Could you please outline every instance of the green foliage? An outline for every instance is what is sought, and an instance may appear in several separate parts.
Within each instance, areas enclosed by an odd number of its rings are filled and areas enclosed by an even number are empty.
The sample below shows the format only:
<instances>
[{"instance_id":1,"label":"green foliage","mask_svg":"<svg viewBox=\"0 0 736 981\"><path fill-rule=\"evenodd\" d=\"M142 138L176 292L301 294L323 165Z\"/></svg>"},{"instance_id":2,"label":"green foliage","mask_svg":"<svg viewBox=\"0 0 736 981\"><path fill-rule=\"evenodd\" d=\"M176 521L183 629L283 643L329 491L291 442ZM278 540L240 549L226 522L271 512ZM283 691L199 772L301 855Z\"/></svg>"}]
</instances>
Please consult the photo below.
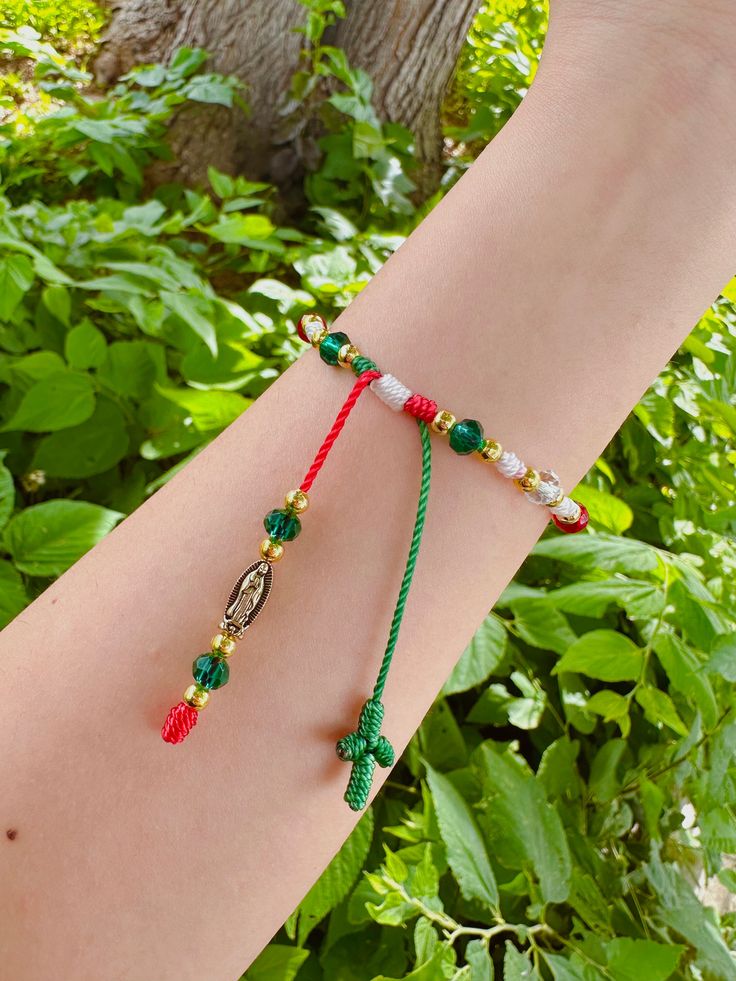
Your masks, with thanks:
<instances>
[{"instance_id":1,"label":"green foliage","mask_svg":"<svg viewBox=\"0 0 736 981\"><path fill-rule=\"evenodd\" d=\"M461 56L444 108L445 137L454 144L452 154L454 165L466 166L509 119L521 101L533 79L541 53L547 26L547 4L541 0L498 0L492 3L484 3L477 14Z\"/></svg>"},{"instance_id":2,"label":"green foliage","mask_svg":"<svg viewBox=\"0 0 736 981\"><path fill-rule=\"evenodd\" d=\"M284 117L282 137L302 142L304 156L316 162L306 175L305 188L308 199L318 209L339 207L363 228L370 222L395 224L397 215L412 216L415 209L409 197L415 186L407 172L413 168L413 137L409 130L397 124L381 122L372 105L373 82L363 70L351 67L342 49L323 43L323 35L345 12L342 0L298 0L309 11L303 33L302 67L294 74ZM344 238L350 237L352 231L349 224L344 229Z\"/></svg>"},{"instance_id":3,"label":"green foliage","mask_svg":"<svg viewBox=\"0 0 736 981\"><path fill-rule=\"evenodd\" d=\"M101 98L87 92L88 76L31 30L0 33L0 52L35 63L34 87L48 98L47 112L17 106L0 129L0 439L5 481L0 483L0 528L7 523L1 546L8 589L0 606L0 622L6 622L107 530L111 523L134 509L235 418L292 362L300 348L294 332L295 320L317 301L324 310L342 307L361 289L401 238L356 231L340 213L324 208L316 218L324 234L311 235L275 224L273 188L209 169L210 192L166 185L150 198L143 193L145 167L169 154L165 125L182 103L235 104L240 97L236 80L203 73L205 53L182 48L167 66L140 66ZM54 510L54 526L69 521L70 540L50 556L41 542L52 504L61 505L66 497L102 510L79 534L70 510Z\"/></svg>"},{"instance_id":4,"label":"green foliage","mask_svg":"<svg viewBox=\"0 0 736 981\"><path fill-rule=\"evenodd\" d=\"M276 937L244 975L251 981L439 981L582 981L726 981L734 977L734 916L703 907L699 877L715 878L736 893L736 877L722 856L736 851L734 587L736 502L736 288L732 285L706 314L575 493L590 509L594 531L578 536L545 535L470 643L377 800ZM343 10L338 0L308 0L303 68L295 77L284 131L314 144L314 164L305 181L312 208L295 229L281 226L275 189L210 169L208 189L168 185L146 193L145 168L169 155L165 126L178 105L239 103L237 82L204 72L206 54L183 49L168 66L140 66L106 94L88 92L89 75L32 31L2 32L0 47L14 65L35 63L32 101L23 87L3 89L8 114L0 130L0 619L4 624L249 406L297 355L294 320L313 305L331 314L348 304L421 216L412 204L410 135L377 121L370 104L371 82L322 38ZM479 12L444 110L449 152L446 186L509 117L533 76L547 21L541 4L510 0Z\"/></svg>"},{"instance_id":5,"label":"green foliage","mask_svg":"<svg viewBox=\"0 0 736 981\"><path fill-rule=\"evenodd\" d=\"M74 4L66 0L4 0L3 7L2 23L5 28L14 29L29 27L53 43L60 52L73 53L78 56L87 50L100 34L105 20L101 7L95 0L75 0Z\"/></svg>"}]
</instances>

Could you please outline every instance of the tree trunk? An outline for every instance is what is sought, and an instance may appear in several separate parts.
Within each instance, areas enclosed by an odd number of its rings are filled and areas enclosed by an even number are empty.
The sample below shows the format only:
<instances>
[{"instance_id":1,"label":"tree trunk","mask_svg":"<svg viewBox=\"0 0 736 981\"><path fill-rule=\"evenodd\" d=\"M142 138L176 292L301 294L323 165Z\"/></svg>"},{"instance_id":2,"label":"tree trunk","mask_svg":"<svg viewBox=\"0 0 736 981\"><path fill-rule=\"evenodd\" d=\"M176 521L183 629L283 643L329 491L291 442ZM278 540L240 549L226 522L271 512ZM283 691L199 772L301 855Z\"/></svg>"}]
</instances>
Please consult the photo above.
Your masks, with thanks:
<instances>
[{"instance_id":1,"label":"tree trunk","mask_svg":"<svg viewBox=\"0 0 736 981\"><path fill-rule=\"evenodd\" d=\"M373 104L380 118L404 124L414 132L417 157L424 164L422 176L418 180L422 191L429 194L439 182L442 147L440 107L478 4L477 0L381 0L373 2L355 0L347 6L347 17L336 25L334 43L344 49L352 66L361 68L369 74L374 83Z\"/></svg>"},{"instance_id":2,"label":"tree trunk","mask_svg":"<svg viewBox=\"0 0 736 981\"><path fill-rule=\"evenodd\" d=\"M284 165L284 146L276 147L280 104L298 64L303 38L293 30L304 23L307 11L294 0L166 0L153 4L146 0L114 0L111 20L94 67L98 82L107 86L135 65L154 61L167 62L179 46L202 47L211 53L210 70L238 76L246 83L250 115L213 106L186 110L172 123L171 138L176 157L175 171L165 165L158 180L179 179L192 184L204 182L208 163L228 172L279 182L286 172L295 173L298 167ZM473 0L347 0L347 18L337 23L326 40L345 49L350 63L365 70L374 81L374 105L381 119L402 123L414 132L418 157L424 163L430 184L438 175L442 148L439 115L441 101L478 1Z\"/></svg>"}]
</instances>

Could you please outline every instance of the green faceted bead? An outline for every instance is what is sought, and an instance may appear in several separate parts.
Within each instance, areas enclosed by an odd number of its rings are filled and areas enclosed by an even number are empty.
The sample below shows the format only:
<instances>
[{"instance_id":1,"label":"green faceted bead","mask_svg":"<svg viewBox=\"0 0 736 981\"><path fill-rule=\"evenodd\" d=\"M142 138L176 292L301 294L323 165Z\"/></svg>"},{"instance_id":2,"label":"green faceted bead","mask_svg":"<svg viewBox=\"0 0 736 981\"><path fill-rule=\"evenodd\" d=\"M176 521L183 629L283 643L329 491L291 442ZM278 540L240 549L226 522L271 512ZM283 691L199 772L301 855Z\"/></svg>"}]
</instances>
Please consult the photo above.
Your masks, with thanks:
<instances>
[{"instance_id":1,"label":"green faceted bead","mask_svg":"<svg viewBox=\"0 0 736 981\"><path fill-rule=\"evenodd\" d=\"M320 358L326 363L335 367L338 363L338 354L341 347L346 344L350 343L349 337L343 332L331 332L324 338L319 347Z\"/></svg>"},{"instance_id":2,"label":"green faceted bead","mask_svg":"<svg viewBox=\"0 0 736 981\"><path fill-rule=\"evenodd\" d=\"M467 455L481 448L484 441L483 427L477 420L465 419L456 423L450 431L449 436L450 445L458 454Z\"/></svg>"},{"instance_id":3,"label":"green faceted bead","mask_svg":"<svg viewBox=\"0 0 736 981\"><path fill-rule=\"evenodd\" d=\"M264 519L264 526L269 535L273 540L281 542L294 540L301 533L301 523L298 517L288 510L284 509L274 509L268 513Z\"/></svg>"},{"instance_id":4,"label":"green faceted bead","mask_svg":"<svg viewBox=\"0 0 736 981\"><path fill-rule=\"evenodd\" d=\"M209 690L219 689L229 681L229 667L226 660L210 654L202 654L193 661L193 676L196 682L203 688Z\"/></svg>"}]
</instances>

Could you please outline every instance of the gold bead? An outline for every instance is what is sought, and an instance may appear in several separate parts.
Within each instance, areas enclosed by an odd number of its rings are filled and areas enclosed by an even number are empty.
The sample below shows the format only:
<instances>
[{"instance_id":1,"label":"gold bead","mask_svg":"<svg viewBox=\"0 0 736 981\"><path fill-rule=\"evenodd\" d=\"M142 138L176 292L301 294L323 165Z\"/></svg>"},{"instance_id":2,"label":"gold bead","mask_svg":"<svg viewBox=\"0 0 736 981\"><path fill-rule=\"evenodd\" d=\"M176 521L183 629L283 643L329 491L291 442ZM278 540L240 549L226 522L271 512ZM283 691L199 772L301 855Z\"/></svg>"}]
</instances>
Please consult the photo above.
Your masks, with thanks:
<instances>
[{"instance_id":1,"label":"gold bead","mask_svg":"<svg viewBox=\"0 0 736 981\"><path fill-rule=\"evenodd\" d=\"M273 563L278 562L282 557L284 553L284 548L282 544L274 541L269 538L265 538L261 543L260 548L260 555L266 560Z\"/></svg>"},{"instance_id":2,"label":"gold bead","mask_svg":"<svg viewBox=\"0 0 736 981\"><path fill-rule=\"evenodd\" d=\"M286 496L285 501L286 507L295 513L300 514L306 511L309 505L309 500L307 494L300 489L296 489L289 492Z\"/></svg>"},{"instance_id":3,"label":"gold bead","mask_svg":"<svg viewBox=\"0 0 736 981\"><path fill-rule=\"evenodd\" d=\"M211 645L212 651L220 654L224 657L228 657L234 653L236 648L236 640L231 634L225 633L217 633L212 639Z\"/></svg>"},{"instance_id":4,"label":"gold bead","mask_svg":"<svg viewBox=\"0 0 736 981\"><path fill-rule=\"evenodd\" d=\"M503 449L500 443L492 439L486 439L481 447L477 452L484 462L493 463L497 462L501 457L503 453Z\"/></svg>"},{"instance_id":5,"label":"gold bead","mask_svg":"<svg viewBox=\"0 0 736 981\"><path fill-rule=\"evenodd\" d=\"M338 352L338 364L344 367L349 367L355 358L360 355L360 351L353 345L348 343L341 346Z\"/></svg>"},{"instance_id":6,"label":"gold bead","mask_svg":"<svg viewBox=\"0 0 736 981\"><path fill-rule=\"evenodd\" d=\"M540 476L539 472L531 468L528 468L524 476L515 481L519 488L526 493L532 492L538 488L540 483Z\"/></svg>"},{"instance_id":7,"label":"gold bead","mask_svg":"<svg viewBox=\"0 0 736 981\"><path fill-rule=\"evenodd\" d=\"M314 325L318 325L320 329L311 336L310 342L314 348L318 347L321 342L328 333L327 327L322 317L316 314L305 314L302 318L302 325L305 329L307 324Z\"/></svg>"},{"instance_id":8,"label":"gold bead","mask_svg":"<svg viewBox=\"0 0 736 981\"><path fill-rule=\"evenodd\" d=\"M184 701L189 705L193 707L199 711L203 709L208 703L210 695L208 691L197 684L192 684L186 690L184 694Z\"/></svg>"},{"instance_id":9,"label":"gold bead","mask_svg":"<svg viewBox=\"0 0 736 981\"><path fill-rule=\"evenodd\" d=\"M448 434L449 432L456 423L456 418L453 414L446 410L440 410L435 416L431 424L431 428L437 433L444 435Z\"/></svg>"}]
</instances>

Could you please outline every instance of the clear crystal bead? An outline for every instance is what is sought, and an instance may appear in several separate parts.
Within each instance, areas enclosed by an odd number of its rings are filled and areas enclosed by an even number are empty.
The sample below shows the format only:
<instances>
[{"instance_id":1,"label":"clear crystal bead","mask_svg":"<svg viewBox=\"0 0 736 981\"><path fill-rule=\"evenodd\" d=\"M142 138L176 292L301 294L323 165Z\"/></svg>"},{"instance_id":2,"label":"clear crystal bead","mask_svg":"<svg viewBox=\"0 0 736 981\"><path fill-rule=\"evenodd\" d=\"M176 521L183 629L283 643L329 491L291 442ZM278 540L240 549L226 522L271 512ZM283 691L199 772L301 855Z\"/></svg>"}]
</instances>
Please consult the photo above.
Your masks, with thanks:
<instances>
[{"instance_id":1,"label":"clear crystal bead","mask_svg":"<svg viewBox=\"0 0 736 981\"><path fill-rule=\"evenodd\" d=\"M558 498L561 492L561 487L558 475L552 470L540 471L540 483L538 487L527 495L528 499L533 503L542 505L546 505Z\"/></svg>"}]
</instances>

